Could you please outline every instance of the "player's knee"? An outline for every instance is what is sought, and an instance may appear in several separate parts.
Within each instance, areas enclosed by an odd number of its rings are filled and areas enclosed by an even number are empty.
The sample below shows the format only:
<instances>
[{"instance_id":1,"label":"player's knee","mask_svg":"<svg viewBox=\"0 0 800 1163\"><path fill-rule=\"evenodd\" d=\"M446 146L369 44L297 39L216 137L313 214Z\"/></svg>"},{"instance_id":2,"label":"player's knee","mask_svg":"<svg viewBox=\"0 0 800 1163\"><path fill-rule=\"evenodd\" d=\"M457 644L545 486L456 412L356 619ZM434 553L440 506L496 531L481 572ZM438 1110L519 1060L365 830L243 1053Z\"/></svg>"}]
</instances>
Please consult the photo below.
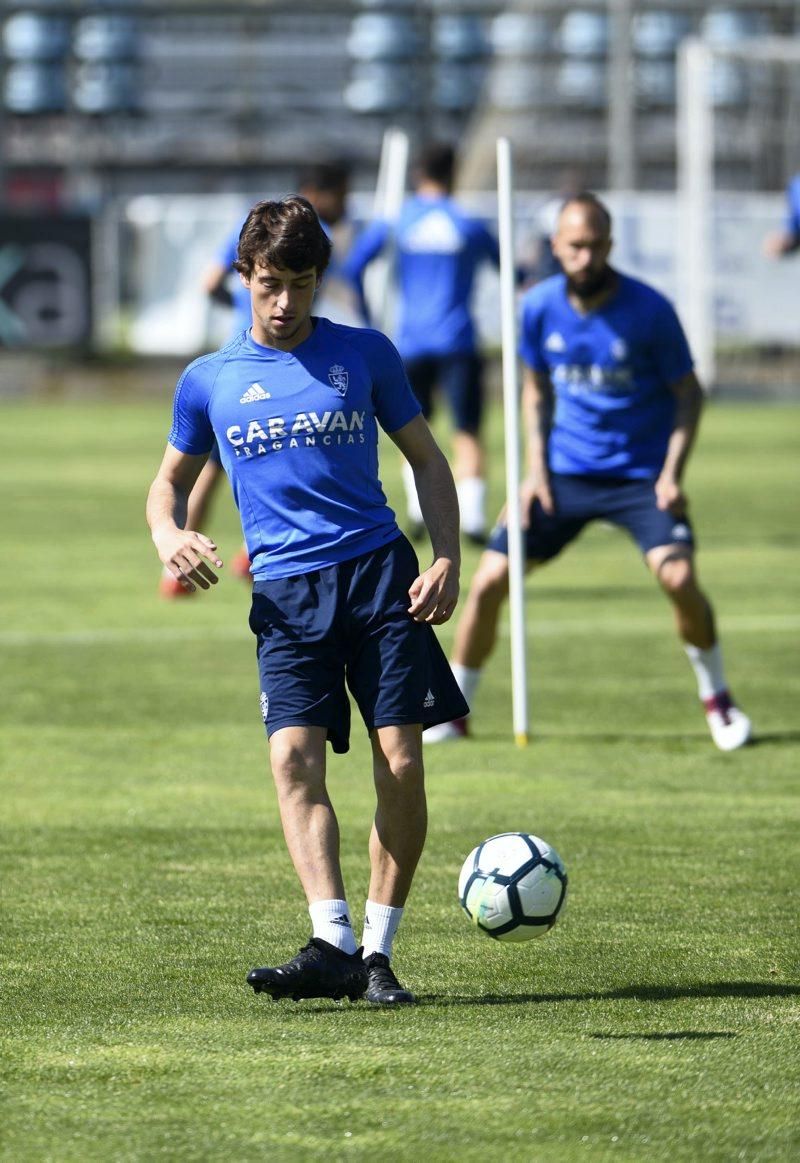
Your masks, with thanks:
<instances>
[{"instance_id":1,"label":"player's knee","mask_svg":"<svg viewBox=\"0 0 800 1163\"><path fill-rule=\"evenodd\" d=\"M693 563L689 556L677 556L669 557L662 562L658 570L658 580L665 592L672 598L679 600L694 593L697 586Z\"/></svg>"},{"instance_id":2,"label":"player's knee","mask_svg":"<svg viewBox=\"0 0 800 1163\"><path fill-rule=\"evenodd\" d=\"M470 587L470 594L480 607L487 607L498 606L504 601L508 594L509 584L508 565L507 558L499 554L486 555L481 563Z\"/></svg>"},{"instance_id":3,"label":"player's knee","mask_svg":"<svg viewBox=\"0 0 800 1163\"><path fill-rule=\"evenodd\" d=\"M424 786L424 779L422 757L416 749L400 748L383 755L375 765L375 782L379 797L393 799L410 795L417 796Z\"/></svg>"},{"instance_id":4,"label":"player's knee","mask_svg":"<svg viewBox=\"0 0 800 1163\"><path fill-rule=\"evenodd\" d=\"M314 757L310 756L303 748L297 746L293 741L278 738L271 743L270 761L274 780L279 793L286 795L304 794L316 792L325 782L324 773L320 768Z\"/></svg>"}]
</instances>

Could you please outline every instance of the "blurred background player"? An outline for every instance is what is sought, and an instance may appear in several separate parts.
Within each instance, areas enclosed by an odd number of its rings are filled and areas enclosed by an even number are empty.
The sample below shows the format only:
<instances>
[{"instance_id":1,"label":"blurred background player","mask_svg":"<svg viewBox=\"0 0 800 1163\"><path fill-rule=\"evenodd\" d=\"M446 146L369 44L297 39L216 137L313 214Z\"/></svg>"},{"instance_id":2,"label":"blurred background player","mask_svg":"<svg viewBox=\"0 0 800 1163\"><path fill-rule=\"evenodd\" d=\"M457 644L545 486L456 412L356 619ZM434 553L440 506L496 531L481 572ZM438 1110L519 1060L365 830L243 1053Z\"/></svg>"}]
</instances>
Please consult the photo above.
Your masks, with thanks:
<instances>
[{"instance_id":1,"label":"blurred background player","mask_svg":"<svg viewBox=\"0 0 800 1163\"><path fill-rule=\"evenodd\" d=\"M481 222L467 215L452 198L456 161L455 151L450 144L433 143L421 152L414 173L414 195L405 203L397 223L376 220L357 239L343 268L363 295L362 279L366 266L388 247L393 250L394 274L399 294L398 317L395 339L413 389L427 419L432 415L434 390L439 387L447 399L453 416L453 467L459 498L462 532L479 543L485 539L485 466L480 432L483 409L483 367L470 305L476 272L483 261L499 265L498 242ZM421 515L412 479L404 468L410 531L414 537L421 533Z\"/></svg>"},{"instance_id":2,"label":"blurred background player","mask_svg":"<svg viewBox=\"0 0 800 1163\"><path fill-rule=\"evenodd\" d=\"M764 253L769 257L779 259L800 249L800 174L796 174L789 182L786 189L786 211L783 228L768 235L764 242Z\"/></svg>"},{"instance_id":3,"label":"blurred background player","mask_svg":"<svg viewBox=\"0 0 800 1163\"><path fill-rule=\"evenodd\" d=\"M350 168L344 160L329 160L311 164L298 177L298 191L313 205L333 249L325 280L315 301L315 310L334 322L361 326L366 320L359 296L350 282L340 277L341 262L353 242L353 223L346 217ZM231 338L250 328L252 320L250 293L242 282L235 267L243 218L227 236L214 262L205 273L202 285L210 300L232 309ZM187 519L188 528L206 530L212 502L224 473L217 449L215 445L190 497ZM163 571L160 583L160 593L169 599L189 596L191 592L181 585L168 571ZM231 572L245 580L250 581L250 559L243 548L233 556L230 566Z\"/></svg>"},{"instance_id":4,"label":"blurred background player","mask_svg":"<svg viewBox=\"0 0 800 1163\"><path fill-rule=\"evenodd\" d=\"M694 563L694 542L682 480L699 421L703 398L680 322L668 301L650 286L616 272L607 262L611 247L611 219L606 207L590 193L571 198L562 208L552 246L564 272L530 289L524 298L520 348L526 368L523 395L529 472L521 487L527 561L533 567L554 558L592 520L604 520L625 529L638 544L646 563L673 605L677 629L695 673L712 738L721 750L732 750L749 741L750 721L733 702L725 677L712 607L697 581ZM456 632L452 667L468 703L472 703L484 665L495 644L499 614L508 592L507 529L500 523L480 561ZM466 735L466 719L426 732L425 741L434 742Z\"/></svg>"}]
</instances>

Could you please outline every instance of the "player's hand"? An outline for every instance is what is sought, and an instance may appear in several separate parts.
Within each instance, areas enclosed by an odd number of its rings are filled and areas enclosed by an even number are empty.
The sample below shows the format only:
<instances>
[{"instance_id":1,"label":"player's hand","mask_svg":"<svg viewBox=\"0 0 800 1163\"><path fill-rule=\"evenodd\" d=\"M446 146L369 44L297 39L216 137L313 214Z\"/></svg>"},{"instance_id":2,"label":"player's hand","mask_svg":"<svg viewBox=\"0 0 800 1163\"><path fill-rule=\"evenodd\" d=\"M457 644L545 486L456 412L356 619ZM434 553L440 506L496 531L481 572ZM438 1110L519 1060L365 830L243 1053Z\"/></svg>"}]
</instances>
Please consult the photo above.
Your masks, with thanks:
<instances>
[{"instance_id":1,"label":"player's hand","mask_svg":"<svg viewBox=\"0 0 800 1163\"><path fill-rule=\"evenodd\" d=\"M538 500L544 512L551 515L554 511L554 505L548 477L544 474L530 474L521 481L519 490L520 502L520 516L521 528L526 531L529 527L534 500ZM504 505L498 517L498 523L506 523L508 506Z\"/></svg>"},{"instance_id":2,"label":"player's hand","mask_svg":"<svg viewBox=\"0 0 800 1163\"><path fill-rule=\"evenodd\" d=\"M685 517L688 506L688 501L679 482L670 476L660 476L655 483L655 491L657 508L662 511L669 511L674 517Z\"/></svg>"},{"instance_id":3,"label":"player's hand","mask_svg":"<svg viewBox=\"0 0 800 1163\"><path fill-rule=\"evenodd\" d=\"M551 492L549 478L545 472L531 473L522 480L520 487L521 519L521 527L526 530L530 524L530 518L534 501L538 500L543 511L550 516L554 513L555 507Z\"/></svg>"},{"instance_id":4,"label":"player's hand","mask_svg":"<svg viewBox=\"0 0 800 1163\"><path fill-rule=\"evenodd\" d=\"M780 259L784 255L786 248L784 235L779 232L773 232L766 236L762 244L762 253L767 257L773 259Z\"/></svg>"},{"instance_id":5,"label":"player's hand","mask_svg":"<svg viewBox=\"0 0 800 1163\"><path fill-rule=\"evenodd\" d=\"M194 531L178 529L174 532L154 533L153 537L161 562L188 592L194 592L198 587L206 590L219 581L211 566L221 568L224 562L219 558L216 543L203 534Z\"/></svg>"},{"instance_id":6,"label":"player's hand","mask_svg":"<svg viewBox=\"0 0 800 1163\"><path fill-rule=\"evenodd\" d=\"M409 589L411 604L408 611L414 621L441 624L449 620L455 610L459 593L458 570L452 561L446 558L437 558L429 568L416 578Z\"/></svg>"}]
</instances>

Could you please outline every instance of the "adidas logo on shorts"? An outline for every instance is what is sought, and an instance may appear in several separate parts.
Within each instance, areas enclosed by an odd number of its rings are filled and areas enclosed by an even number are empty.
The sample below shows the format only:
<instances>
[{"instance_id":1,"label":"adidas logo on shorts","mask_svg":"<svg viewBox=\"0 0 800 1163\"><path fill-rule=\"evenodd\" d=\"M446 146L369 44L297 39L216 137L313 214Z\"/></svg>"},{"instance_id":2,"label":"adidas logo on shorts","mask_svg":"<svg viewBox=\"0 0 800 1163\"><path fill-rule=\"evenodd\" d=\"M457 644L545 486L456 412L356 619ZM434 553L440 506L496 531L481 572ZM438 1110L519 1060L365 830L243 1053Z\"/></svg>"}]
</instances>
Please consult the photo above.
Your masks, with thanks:
<instances>
[{"instance_id":1,"label":"adidas logo on shorts","mask_svg":"<svg viewBox=\"0 0 800 1163\"><path fill-rule=\"evenodd\" d=\"M246 404L271 398L270 393L267 392L260 383L254 381L240 398L240 404Z\"/></svg>"},{"instance_id":2,"label":"adidas logo on shorts","mask_svg":"<svg viewBox=\"0 0 800 1163\"><path fill-rule=\"evenodd\" d=\"M425 697L423 705L425 709L429 709L433 707L435 703L435 698L431 690L429 689Z\"/></svg>"}]
</instances>

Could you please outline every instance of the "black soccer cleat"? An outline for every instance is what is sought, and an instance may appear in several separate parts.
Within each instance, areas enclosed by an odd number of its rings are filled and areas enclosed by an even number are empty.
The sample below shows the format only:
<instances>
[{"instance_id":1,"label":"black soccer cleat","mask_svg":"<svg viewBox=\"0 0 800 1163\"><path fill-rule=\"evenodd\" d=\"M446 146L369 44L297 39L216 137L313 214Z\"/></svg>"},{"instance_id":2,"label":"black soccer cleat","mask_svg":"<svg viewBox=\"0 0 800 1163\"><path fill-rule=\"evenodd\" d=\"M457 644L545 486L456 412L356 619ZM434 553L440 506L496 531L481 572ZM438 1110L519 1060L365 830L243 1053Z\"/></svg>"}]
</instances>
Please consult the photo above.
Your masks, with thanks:
<instances>
[{"instance_id":1,"label":"black soccer cleat","mask_svg":"<svg viewBox=\"0 0 800 1163\"><path fill-rule=\"evenodd\" d=\"M368 956L364 962L368 976L367 988L364 996L367 1001L376 1004L390 1006L416 1003L416 998L412 993L401 986L391 968L389 960L384 954L376 952Z\"/></svg>"},{"instance_id":2,"label":"black soccer cleat","mask_svg":"<svg viewBox=\"0 0 800 1163\"><path fill-rule=\"evenodd\" d=\"M367 983L367 972L361 948L350 956L321 938L312 937L306 946L289 962L276 968L255 968L248 974L247 981L257 993L265 992L275 1000L290 998L296 1001L309 998L328 998L339 1000L346 997L355 1002L363 996Z\"/></svg>"}]
</instances>

